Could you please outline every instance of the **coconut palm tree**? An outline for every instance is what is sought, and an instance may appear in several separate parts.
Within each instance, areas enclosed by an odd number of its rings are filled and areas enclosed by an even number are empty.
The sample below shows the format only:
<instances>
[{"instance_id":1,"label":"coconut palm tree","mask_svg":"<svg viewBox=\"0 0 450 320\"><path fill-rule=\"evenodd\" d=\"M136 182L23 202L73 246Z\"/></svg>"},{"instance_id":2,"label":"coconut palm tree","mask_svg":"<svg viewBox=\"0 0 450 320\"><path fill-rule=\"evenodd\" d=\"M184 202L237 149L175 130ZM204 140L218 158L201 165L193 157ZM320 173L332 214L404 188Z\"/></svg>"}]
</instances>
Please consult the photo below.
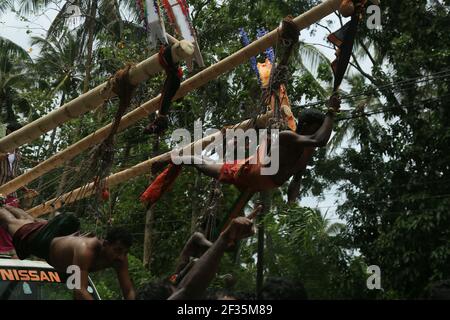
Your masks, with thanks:
<instances>
[{"instance_id":1,"label":"coconut palm tree","mask_svg":"<svg viewBox=\"0 0 450 320\"><path fill-rule=\"evenodd\" d=\"M36 37L32 37L32 46L37 45L41 49L40 54L35 63L35 69L38 74L52 80L49 85L51 91L50 95L61 94L61 104L63 104L66 97L75 91L77 87L82 81L82 75L79 66L81 61L78 54L80 49L79 33L66 31L59 36L51 36L46 38Z\"/></svg>"},{"instance_id":2,"label":"coconut palm tree","mask_svg":"<svg viewBox=\"0 0 450 320\"><path fill-rule=\"evenodd\" d=\"M295 223L297 230L292 235L297 239L295 240L298 244L302 245L305 250L312 252L318 249L322 244L327 242L329 238L335 236L345 229L345 225L341 223L331 223L331 220L329 219L318 210L308 209L302 211Z\"/></svg>"},{"instance_id":3,"label":"coconut palm tree","mask_svg":"<svg viewBox=\"0 0 450 320\"><path fill-rule=\"evenodd\" d=\"M85 55L85 75L82 93L88 92L91 75L94 44L96 35L101 31L105 31L111 34L117 42L122 40L123 34L123 20L121 16L120 9L121 1L115 0L65 0L62 4L57 15L50 26L46 37L57 37L67 30L73 19L74 7L78 8L76 13L80 12L79 23L78 28L82 30L80 41L81 45L79 55ZM18 4L19 8L19 12L26 14L35 13L46 8L52 2L48 0L20 0ZM123 2L127 10L136 11L135 1L129 0Z\"/></svg>"},{"instance_id":4,"label":"coconut palm tree","mask_svg":"<svg viewBox=\"0 0 450 320\"><path fill-rule=\"evenodd\" d=\"M11 1L9 0L0 0L0 13L4 13L6 11L11 8Z\"/></svg>"},{"instance_id":5,"label":"coconut palm tree","mask_svg":"<svg viewBox=\"0 0 450 320\"><path fill-rule=\"evenodd\" d=\"M25 50L13 42L5 38L0 37L0 119L5 122L16 122L22 117L26 117L31 109L30 105L26 99L21 94L23 90L28 87L31 83L28 72L29 66L32 62L31 58Z\"/></svg>"}]
</instances>

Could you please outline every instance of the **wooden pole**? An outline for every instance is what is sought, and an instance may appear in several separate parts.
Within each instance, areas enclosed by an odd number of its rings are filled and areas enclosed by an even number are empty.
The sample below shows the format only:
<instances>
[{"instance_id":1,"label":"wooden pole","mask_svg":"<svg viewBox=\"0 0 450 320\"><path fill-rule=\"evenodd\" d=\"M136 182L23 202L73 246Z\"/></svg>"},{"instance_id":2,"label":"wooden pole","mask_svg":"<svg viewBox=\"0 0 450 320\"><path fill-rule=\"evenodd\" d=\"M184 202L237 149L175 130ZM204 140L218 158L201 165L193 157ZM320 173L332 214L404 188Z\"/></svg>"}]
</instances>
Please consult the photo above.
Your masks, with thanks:
<instances>
[{"instance_id":1,"label":"wooden pole","mask_svg":"<svg viewBox=\"0 0 450 320\"><path fill-rule=\"evenodd\" d=\"M205 69L194 76L183 82L174 99L178 99L184 96L191 91L204 85L211 80L245 62L251 57L257 55L258 53L275 44L278 38L277 28L256 41L217 63ZM9 194L74 157L80 153L101 142L108 134L111 127L111 123L74 144L43 162L26 173L14 179L0 187L0 194ZM307 27L338 9L340 4L341 0L327 0L315 7L294 19L294 22L302 29ZM151 113L156 111L159 105L160 95L159 95L124 116L121 121L118 130L119 132L130 126Z\"/></svg>"},{"instance_id":2,"label":"wooden pole","mask_svg":"<svg viewBox=\"0 0 450 320\"><path fill-rule=\"evenodd\" d=\"M33 216L37 217L61 208L64 204L69 204L90 196L95 193L94 182L66 193L60 197L49 200L42 204L34 207L27 212ZM150 172L151 167L153 163L161 161L165 162L171 159L171 152L167 152L124 170L108 177L105 180L107 186L111 187ZM207 136L188 145L183 148L185 155L192 153L193 150L204 148L209 144L215 141L222 132L218 132L211 135ZM233 127L235 128L246 128L252 120L246 120Z\"/></svg>"},{"instance_id":3,"label":"wooden pole","mask_svg":"<svg viewBox=\"0 0 450 320\"><path fill-rule=\"evenodd\" d=\"M47 132L57 127L65 122L88 112L98 107L106 100L117 95L109 87L106 82L72 100L59 108L40 118L28 124L16 131L0 139L0 152L3 153L9 152L24 144L31 142ZM156 54L140 63L130 69L130 81L134 86L146 80L152 75L162 71L163 70L159 62L158 54ZM192 44L187 41L183 40L173 47L173 55L175 62L185 60L193 55L194 49Z\"/></svg>"}]
</instances>

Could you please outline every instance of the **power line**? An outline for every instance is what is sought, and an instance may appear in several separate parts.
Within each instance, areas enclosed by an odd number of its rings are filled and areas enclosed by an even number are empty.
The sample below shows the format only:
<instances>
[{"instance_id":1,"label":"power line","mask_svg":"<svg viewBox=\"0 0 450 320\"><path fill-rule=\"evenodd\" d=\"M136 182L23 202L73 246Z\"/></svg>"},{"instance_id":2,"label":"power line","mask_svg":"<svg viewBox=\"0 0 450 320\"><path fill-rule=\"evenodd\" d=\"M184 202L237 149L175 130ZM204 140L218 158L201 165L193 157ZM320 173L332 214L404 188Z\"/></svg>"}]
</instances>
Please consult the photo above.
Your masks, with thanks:
<instances>
[{"instance_id":1,"label":"power line","mask_svg":"<svg viewBox=\"0 0 450 320\"><path fill-rule=\"evenodd\" d=\"M400 88L396 88L401 90L401 85L404 85L410 86L418 84L424 82L432 80L438 80L444 78L450 77L450 68L442 71L431 74L427 76L419 76L421 77L407 79L396 82L392 82L388 84L383 85L374 87L366 90L359 93L341 96L341 99L348 99L356 97L365 96L363 95L373 94L374 91L380 91L380 89L386 89L392 87L393 90L395 86L400 85ZM327 103L328 99L324 100L320 100L315 102L309 103L302 105L293 105L292 109L310 107Z\"/></svg>"},{"instance_id":2,"label":"power line","mask_svg":"<svg viewBox=\"0 0 450 320\"><path fill-rule=\"evenodd\" d=\"M446 194L442 195L439 195L427 197L423 197L419 198L419 197L413 199L405 200L400 200L400 197L392 200L386 200L370 202L370 200L367 200L367 204L371 204L369 205L384 203L382 204L391 203L396 203L394 202L404 203L416 201L427 200L432 199L436 199L440 198L445 199L450 198L450 194ZM342 204L337 204L339 205L325 206L321 206L315 208L322 209L330 208L334 208L344 205ZM415 194L410 194L411 196L415 196ZM402 197L406 196L407 195L403 195Z\"/></svg>"}]
</instances>

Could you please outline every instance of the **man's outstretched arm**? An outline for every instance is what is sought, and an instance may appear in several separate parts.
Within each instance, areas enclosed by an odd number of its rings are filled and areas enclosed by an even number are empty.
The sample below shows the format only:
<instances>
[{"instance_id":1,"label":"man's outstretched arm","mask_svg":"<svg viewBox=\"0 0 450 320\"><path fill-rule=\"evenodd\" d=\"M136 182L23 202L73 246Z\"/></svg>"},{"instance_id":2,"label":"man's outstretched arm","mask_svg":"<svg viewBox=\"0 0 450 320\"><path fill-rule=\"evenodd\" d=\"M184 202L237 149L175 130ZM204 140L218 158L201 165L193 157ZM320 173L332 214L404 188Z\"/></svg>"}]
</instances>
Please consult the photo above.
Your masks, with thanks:
<instances>
[{"instance_id":1,"label":"man's outstretched arm","mask_svg":"<svg viewBox=\"0 0 450 320\"><path fill-rule=\"evenodd\" d=\"M219 267L221 259L227 249L237 241L250 236L254 233L252 220L244 217L240 217L235 219L234 219L227 229L223 232L208 251L198 260L194 266L184 278L178 286L178 290L168 298L171 300L197 299L201 298L203 294L215 276ZM255 212L262 210L259 206L251 215L252 219L255 215Z\"/></svg>"},{"instance_id":2,"label":"man's outstretched arm","mask_svg":"<svg viewBox=\"0 0 450 320\"><path fill-rule=\"evenodd\" d=\"M297 143L301 144L305 146L321 147L325 146L328 142L332 132L335 115L335 113L339 111L340 107L340 100L338 96L333 96L330 98L329 105L330 109L327 113L324 121L322 125L313 135L309 136L297 135Z\"/></svg>"},{"instance_id":3,"label":"man's outstretched arm","mask_svg":"<svg viewBox=\"0 0 450 320\"><path fill-rule=\"evenodd\" d=\"M205 236L199 232L195 232L189 239L186 243L179 257L179 260L176 269L175 273L177 274L181 272L186 266L189 262L191 257L198 258L202 255L212 246L211 242L207 240Z\"/></svg>"}]
</instances>

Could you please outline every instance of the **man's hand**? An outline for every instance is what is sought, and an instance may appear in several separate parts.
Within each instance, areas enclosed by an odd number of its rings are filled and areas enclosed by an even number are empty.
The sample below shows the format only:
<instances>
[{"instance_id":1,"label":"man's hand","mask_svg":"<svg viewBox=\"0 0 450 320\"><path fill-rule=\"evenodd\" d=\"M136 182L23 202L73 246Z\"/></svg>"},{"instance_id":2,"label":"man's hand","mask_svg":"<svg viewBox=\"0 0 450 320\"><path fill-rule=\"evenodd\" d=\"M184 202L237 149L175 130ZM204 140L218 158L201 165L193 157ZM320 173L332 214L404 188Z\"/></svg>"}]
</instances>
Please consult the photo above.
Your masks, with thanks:
<instances>
[{"instance_id":1,"label":"man's hand","mask_svg":"<svg viewBox=\"0 0 450 320\"><path fill-rule=\"evenodd\" d=\"M254 209L247 217L248 219L253 220L261 213L264 208L265 207L261 204L258 204Z\"/></svg>"},{"instance_id":2,"label":"man's hand","mask_svg":"<svg viewBox=\"0 0 450 320\"><path fill-rule=\"evenodd\" d=\"M24 193L25 191L25 196L23 197L28 198L33 198L39 195L39 192L33 189L30 189L26 187L23 187Z\"/></svg>"},{"instance_id":3,"label":"man's hand","mask_svg":"<svg viewBox=\"0 0 450 320\"><path fill-rule=\"evenodd\" d=\"M336 113L337 112L340 110L341 103L341 100L339 96L337 95L332 95L330 98L329 103L329 107L333 109Z\"/></svg>"},{"instance_id":4,"label":"man's hand","mask_svg":"<svg viewBox=\"0 0 450 320\"><path fill-rule=\"evenodd\" d=\"M249 237L255 233L253 221L245 217L239 217L232 220L230 224L227 228L223 233L224 238L225 238L230 246L234 245L238 241L245 238Z\"/></svg>"}]
</instances>

